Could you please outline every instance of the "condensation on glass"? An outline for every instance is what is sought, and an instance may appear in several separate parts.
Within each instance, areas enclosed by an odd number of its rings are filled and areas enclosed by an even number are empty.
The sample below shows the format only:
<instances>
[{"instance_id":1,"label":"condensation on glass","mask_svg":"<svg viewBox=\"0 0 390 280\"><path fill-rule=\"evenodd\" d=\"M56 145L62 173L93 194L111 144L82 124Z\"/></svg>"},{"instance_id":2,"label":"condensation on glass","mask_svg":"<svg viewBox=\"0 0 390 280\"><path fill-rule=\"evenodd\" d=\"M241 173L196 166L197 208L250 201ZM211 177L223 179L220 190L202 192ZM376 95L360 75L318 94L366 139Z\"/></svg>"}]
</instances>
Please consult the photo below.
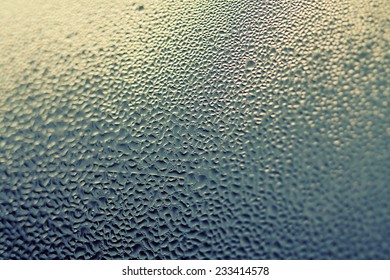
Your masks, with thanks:
<instances>
[{"instance_id":1,"label":"condensation on glass","mask_svg":"<svg viewBox=\"0 0 390 280\"><path fill-rule=\"evenodd\" d=\"M390 54L389 0L334 0L306 1L216 0L74 1L17 0L0 2L0 259L390 259L390 146L389 88Z\"/></svg>"}]
</instances>

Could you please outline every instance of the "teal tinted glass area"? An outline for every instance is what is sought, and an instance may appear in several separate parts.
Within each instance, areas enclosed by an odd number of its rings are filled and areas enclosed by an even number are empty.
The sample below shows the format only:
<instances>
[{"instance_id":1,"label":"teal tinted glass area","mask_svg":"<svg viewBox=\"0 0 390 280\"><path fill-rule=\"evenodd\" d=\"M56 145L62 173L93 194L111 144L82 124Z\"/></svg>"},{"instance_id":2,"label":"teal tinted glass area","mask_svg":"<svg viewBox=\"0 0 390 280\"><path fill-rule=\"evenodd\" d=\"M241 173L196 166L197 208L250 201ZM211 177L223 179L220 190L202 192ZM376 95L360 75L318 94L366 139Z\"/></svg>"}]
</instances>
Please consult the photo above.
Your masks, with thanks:
<instances>
[{"instance_id":1,"label":"teal tinted glass area","mask_svg":"<svg viewBox=\"0 0 390 280\"><path fill-rule=\"evenodd\" d=\"M0 259L390 259L390 74L390 2L386 0L323 0L317 1L263 0L114 0L110 1L62 0L2 0L0 6Z\"/></svg>"}]
</instances>

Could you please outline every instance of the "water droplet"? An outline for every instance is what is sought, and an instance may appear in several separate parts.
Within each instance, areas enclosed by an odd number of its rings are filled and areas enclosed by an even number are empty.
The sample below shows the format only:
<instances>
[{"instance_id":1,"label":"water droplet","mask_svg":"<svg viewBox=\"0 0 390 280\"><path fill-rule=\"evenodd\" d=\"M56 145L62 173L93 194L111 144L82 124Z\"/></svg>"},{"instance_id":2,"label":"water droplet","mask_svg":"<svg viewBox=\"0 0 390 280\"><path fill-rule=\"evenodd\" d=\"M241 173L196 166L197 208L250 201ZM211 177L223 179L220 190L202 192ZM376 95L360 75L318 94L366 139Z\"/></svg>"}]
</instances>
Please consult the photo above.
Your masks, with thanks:
<instances>
[{"instance_id":1,"label":"water droplet","mask_svg":"<svg viewBox=\"0 0 390 280\"><path fill-rule=\"evenodd\" d=\"M254 69L256 64L255 63L254 61L249 59L249 60L246 61L246 69L251 70L253 70Z\"/></svg>"},{"instance_id":2,"label":"water droplet","mask_svg":"<svg viewBox=\"0 0 390 280\"><path fill-rule=\"evenodd\" d=\"M144 5L140 4L136 5L136 10L139 11L143 11L144 9Z\"/></svg>"}]
</instances>

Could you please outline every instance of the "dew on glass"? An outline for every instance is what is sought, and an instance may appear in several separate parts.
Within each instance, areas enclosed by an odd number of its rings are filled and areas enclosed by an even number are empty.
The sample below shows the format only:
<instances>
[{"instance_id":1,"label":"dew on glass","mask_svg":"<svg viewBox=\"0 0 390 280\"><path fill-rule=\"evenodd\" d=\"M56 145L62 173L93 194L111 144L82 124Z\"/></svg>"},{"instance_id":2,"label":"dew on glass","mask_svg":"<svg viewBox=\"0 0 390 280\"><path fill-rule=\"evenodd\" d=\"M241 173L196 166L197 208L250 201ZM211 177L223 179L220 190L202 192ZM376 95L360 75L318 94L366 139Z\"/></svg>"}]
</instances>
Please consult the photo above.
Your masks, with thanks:
<instances>
[{"instance_id":1,"label":"dew on glass","mask_svg":"<svg viewBox=\"0 0 390 280\"><path fill-rule=\"evenodd\" d=\"M358 0L280 1L241 0L234 1L166 0L66 0L37 1L20 0L0 2L0 259L390 259L390 178L389 49L388 0L362 1Z\"/></svg>"}]
</instances>

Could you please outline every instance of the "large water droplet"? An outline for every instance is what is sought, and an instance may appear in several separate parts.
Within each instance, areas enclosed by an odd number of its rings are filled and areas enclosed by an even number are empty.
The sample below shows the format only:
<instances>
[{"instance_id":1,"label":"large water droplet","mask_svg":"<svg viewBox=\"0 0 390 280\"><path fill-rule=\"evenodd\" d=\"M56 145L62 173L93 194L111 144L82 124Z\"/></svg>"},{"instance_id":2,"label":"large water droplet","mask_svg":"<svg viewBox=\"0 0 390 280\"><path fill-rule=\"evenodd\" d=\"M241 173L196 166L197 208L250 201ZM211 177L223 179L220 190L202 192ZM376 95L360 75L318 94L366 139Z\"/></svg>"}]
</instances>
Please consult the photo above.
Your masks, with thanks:
<instances>
[{"instance_id":1,"label":"large water droplet","mask_svg":"<svg viewBox=\"0 0 390 280\"><path fill-rule=\"evenodd\" d=\"M246 61L246 66L245 64L246 69L251 70L253 70L255 68L256 64L254 61L249 59L249 60Z\"/></svg>"}]
</instances>

